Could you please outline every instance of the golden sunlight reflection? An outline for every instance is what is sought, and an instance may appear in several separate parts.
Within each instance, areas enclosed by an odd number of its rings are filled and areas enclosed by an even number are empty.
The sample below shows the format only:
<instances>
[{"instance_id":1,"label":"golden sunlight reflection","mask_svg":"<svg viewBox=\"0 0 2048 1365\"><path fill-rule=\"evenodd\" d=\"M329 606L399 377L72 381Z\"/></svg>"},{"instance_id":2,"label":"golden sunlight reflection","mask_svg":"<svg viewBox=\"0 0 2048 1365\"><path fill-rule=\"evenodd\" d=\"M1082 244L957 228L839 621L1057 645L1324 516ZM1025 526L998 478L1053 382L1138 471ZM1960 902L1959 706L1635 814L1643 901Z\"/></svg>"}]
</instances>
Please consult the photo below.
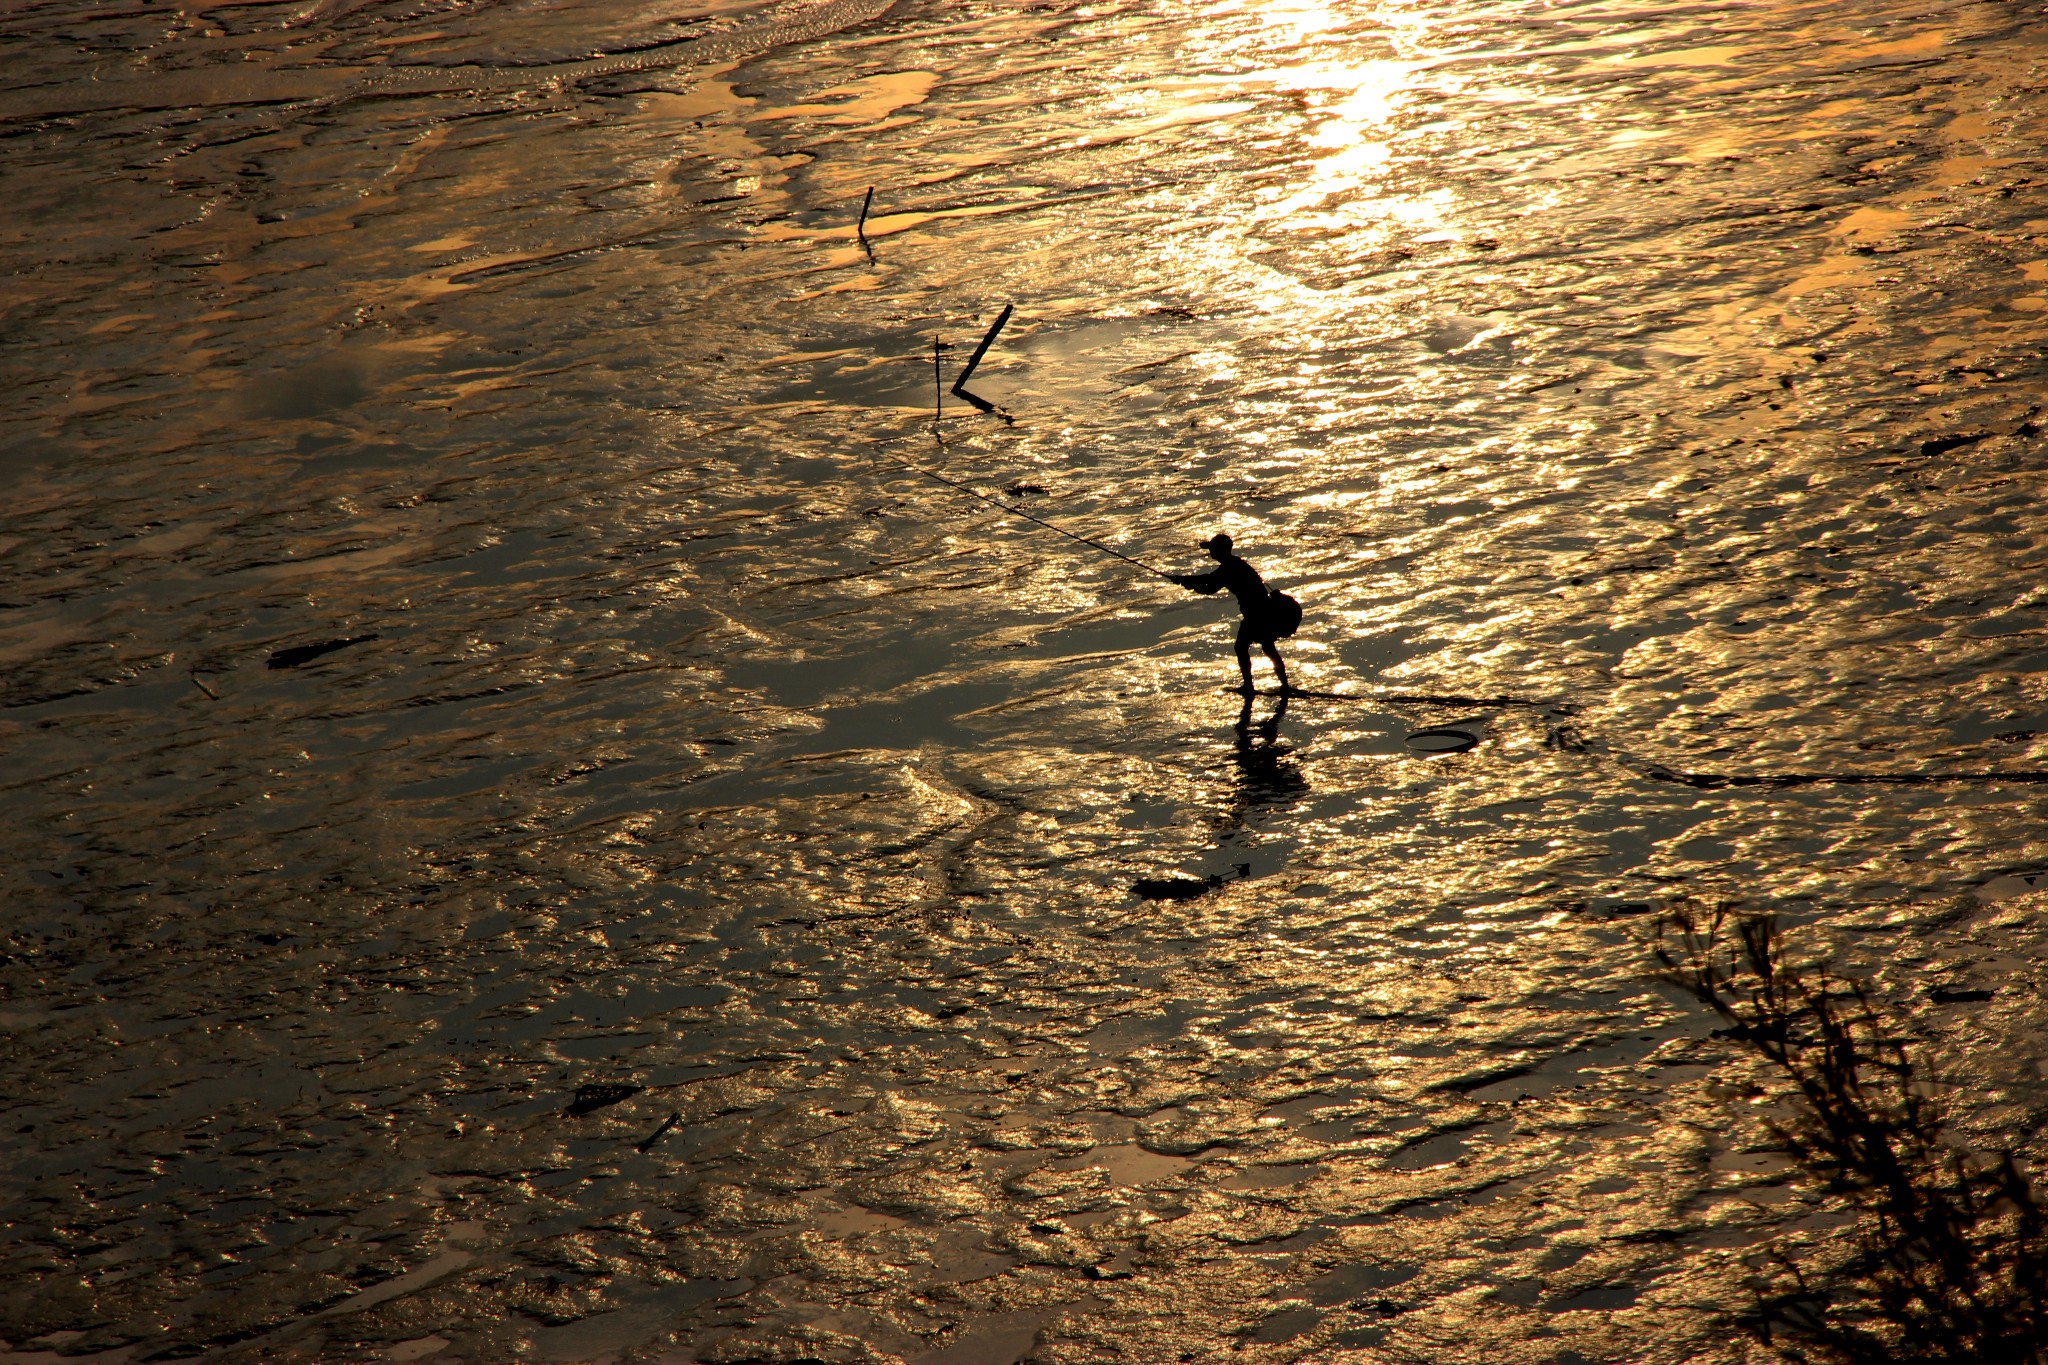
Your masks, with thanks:
<instances>
[{"instance_id":1,"label":"golden sunlight reflection","mask_svg":"<svg viewBox=\"0 0 2048 1365\"><path fill-rule=\"evenodd\" d=\"M1368 227L1395 219L1410 226L1436 218L1436 197L1390 201L1368 193L1392 155L1387 142L1373 135L1391 116L1415 64L1391 60L1373 60L1360 63L1322 62L1256 74L1277 90L1295 93L1314 123L1305 136L1306 145L1322 152L1299 187L1281 191L1259 216L1263 221L1298 230L1339 230Z\"/></svg>"},{"instance_id":2,"label":"golden sunlight reflection","mask_svg":"<svg viewBox=\"0 0 2048 1365\"><path fill-rule=\"evenodd\" d=\"M1178 240L1165 249L1196 273L1233 279L1263 311L1326 315L1331 304L1328 265L1341 258L1360 260L1408 251L1413 243L1461 239L1452 191L1417 175L1416 148L1403 145L1422 135L1434 140L1441 127L1415 128L1409 109L1427 86L1438 94L1447 81L1434 60L1425 17L1341 4L1206 5L1190 37L1211 74L1195 78L1183 99L1243 102L1251 118L1216 121L1218 134L1268 138L1289 172L1246 187L1226 232L1210 231ZM1243 228L1259 240L1255 247L1241 240Z\"/></svg>"},{"instance_id":3,"label":"golden sunlight reflection","mask_svg":"<svg viewBox=\"0 0 2048 1365\"><path fill-rule=\"evenodd\" d=\"M1307 174L1283 190L1258 215L1261 221L1306 230L1338 230L1366 225L1385 216L1388 207L1370 202L1368 189L1393 156L1380 131L1390 121L1419 63L1394 59L1387 37L1395 16L1327 3L1269 6L1224 6L1211 11L1211 21L1232 31L1235 40L1221 44L1249 64L1278 56L1283 62L1265 66L1251 65L1234 83L1283 93L1297 100L1307 123L1300 139L1318 154Z\"/></svg>"},{"instance_id":4,"label":"golden sunlight reflection","mask_svg":"<svg viewBox=\"0 0 2048 1365\"><path fill-rule=\"evenodd\" d=\"M1657 923L1686 904L1774 907L1913 1033L1958 1057L1959 1132L2017 1145L2047 906L2048 592L2041 583L2048 331L2046 16L1975 4L1528 6L1481 0L1078 0L1071 5L732 0L462 5L220 3L173 30L155 6L12 6L0 165L12 178L0 359L23 375L0 436L18 490L0 512L0 731L18 770L0 804L13 921L0 979L20 1160L0 1187L0 1362L76 1358L1044 1361L1658 1360L1750 1365L1766 1239L1827 1270L1856 1256L1844 1199L1771 1172L1757 1060L1710 1005L1651 987Z\"/></svg>"}]
</instances>

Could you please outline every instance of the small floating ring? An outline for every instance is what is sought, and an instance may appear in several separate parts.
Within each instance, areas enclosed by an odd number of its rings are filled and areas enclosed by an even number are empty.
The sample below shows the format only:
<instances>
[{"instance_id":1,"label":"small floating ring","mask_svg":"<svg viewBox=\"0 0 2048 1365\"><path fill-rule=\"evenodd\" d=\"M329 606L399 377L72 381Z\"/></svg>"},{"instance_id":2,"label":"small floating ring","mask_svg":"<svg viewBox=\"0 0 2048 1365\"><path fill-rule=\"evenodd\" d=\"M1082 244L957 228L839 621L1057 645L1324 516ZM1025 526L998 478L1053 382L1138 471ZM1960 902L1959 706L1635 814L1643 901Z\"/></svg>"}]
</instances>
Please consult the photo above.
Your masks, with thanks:
<instances>
[{"instance_id":1,"label":"small floating ring","mask_svg":"<svg viewBox=\"0 0 2048 1365\"><path fill-rule=\"evenodd\" d=\"M1460 753L1474 748L1479 742L1479 736L1465 730L1450 728L1431 728L1412 733L1404 740L1408 748L1426 755L1434 755Z\"/></svg>"}]
</instances>

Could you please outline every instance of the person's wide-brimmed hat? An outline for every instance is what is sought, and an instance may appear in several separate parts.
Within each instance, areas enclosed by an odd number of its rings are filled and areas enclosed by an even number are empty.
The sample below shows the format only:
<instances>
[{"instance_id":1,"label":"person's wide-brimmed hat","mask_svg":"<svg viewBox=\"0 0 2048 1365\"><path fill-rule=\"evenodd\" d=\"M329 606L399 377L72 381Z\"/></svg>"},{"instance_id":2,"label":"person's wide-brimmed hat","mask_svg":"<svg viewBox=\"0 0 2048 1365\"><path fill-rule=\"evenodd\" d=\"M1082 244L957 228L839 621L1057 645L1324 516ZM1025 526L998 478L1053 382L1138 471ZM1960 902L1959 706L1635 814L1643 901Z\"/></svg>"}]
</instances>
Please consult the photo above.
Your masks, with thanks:
<instances>
[{"instance_id":1,"label":"person's wide-brimmed hat","mask_svg":"<svg viewBox=\"0 0 2048 1365\"><path fill-rule=\"evenodd\" d=\"M1232 549L1233 543L1232 539L1228 534L1218 533L1201 543L1203 549L1228 551Z\"/></svg>"}]
</instances>

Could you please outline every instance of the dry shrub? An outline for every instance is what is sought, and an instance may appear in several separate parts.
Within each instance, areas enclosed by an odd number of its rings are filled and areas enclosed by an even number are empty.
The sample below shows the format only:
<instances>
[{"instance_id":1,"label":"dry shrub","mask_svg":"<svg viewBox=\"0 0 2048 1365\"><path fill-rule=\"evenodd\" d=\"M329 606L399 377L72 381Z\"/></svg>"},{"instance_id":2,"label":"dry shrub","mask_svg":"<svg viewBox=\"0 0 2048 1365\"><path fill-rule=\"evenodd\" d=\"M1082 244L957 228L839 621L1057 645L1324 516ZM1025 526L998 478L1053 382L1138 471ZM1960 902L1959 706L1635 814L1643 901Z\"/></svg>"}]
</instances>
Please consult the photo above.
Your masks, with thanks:
<instances>
[{"instance_id":1,"label":"dry shrub","mask_svg":"<svg viewBox=\"0 0 2048 1365\"><path fill-rule=\"evenodd\" d=\"M1913 1361L1934 1365L2048 1365L2048 1212L2041 1193L2008 1150L1987 1157L1949 1138L1945 1103L1885 1021L1865 985L1835 973L1825 962L1792 964L1775 917L1680 905L1659 920L1655 945L1662 980L1681 987L1717 1013L1727 1025L1723 1034L1754 1050L1791 1083L1792 1121L1772 1128L1783 1149L1826 1188L1851 1200L1865 1215L1856 1254L1847 1267L1818 1286L1787 1256L1758 1293L1757 1334L1793 1358L1853 1363Z\"/></svg>"}]
</instances>

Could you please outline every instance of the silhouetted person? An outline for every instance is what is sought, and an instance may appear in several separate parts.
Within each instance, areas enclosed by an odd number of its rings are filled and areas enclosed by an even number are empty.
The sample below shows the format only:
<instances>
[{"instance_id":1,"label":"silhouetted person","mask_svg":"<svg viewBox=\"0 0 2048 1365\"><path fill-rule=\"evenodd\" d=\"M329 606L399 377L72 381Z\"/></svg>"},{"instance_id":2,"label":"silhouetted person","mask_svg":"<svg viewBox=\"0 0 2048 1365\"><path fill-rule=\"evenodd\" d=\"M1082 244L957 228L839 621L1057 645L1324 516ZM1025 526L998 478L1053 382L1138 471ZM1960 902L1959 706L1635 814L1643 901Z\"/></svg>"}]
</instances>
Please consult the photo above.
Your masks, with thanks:
<instances>
[{"instance_id":1,"label":"silhouetted person","mask_svg":"<svg viewBox=\"0 0 2048 1365\"><path fill-rule=\"evenodd\" d=\"M1236 599L1242 616L1235 640L1235 651L1242 678L1240 691L1249 696L1254 692L1250 655L1250 644L1257 642L1275 670L1283 696L1291 689L1276 643L1283 631L1271 600L1272 596L1253 566L1233 553L1231 537L1219 532L1202 545L1217 562L1217 568L1201 575L1167 575L1176 583L1208 596L1227 588Z\"/></svg>"}]
</instances>

